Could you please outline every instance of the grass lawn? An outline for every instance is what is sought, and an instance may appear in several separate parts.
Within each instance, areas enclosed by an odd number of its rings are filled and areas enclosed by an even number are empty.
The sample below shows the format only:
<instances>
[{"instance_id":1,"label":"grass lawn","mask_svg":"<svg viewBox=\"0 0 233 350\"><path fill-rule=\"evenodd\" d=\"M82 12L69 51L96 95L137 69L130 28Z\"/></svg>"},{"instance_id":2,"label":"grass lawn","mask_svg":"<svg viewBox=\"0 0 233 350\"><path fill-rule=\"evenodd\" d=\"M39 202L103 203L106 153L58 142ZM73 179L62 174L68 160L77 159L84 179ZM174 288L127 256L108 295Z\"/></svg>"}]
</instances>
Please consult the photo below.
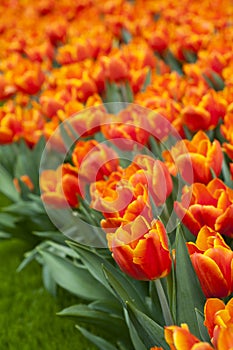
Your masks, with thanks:
<instances>
[{"instance_id":1,"label":"grass lawn","mask_svg":"<svg viewBox=\"0 0 233 350\"><path fill-rule=\"evenodd\" d=\"M69 319L59 318L55 313L66 307L75 304L75 299L69 294L60 289L57 298L52 297L42 286L40 266L35 262L32 263L21 272L17 274L15 270L23 258L23 253L29 249L26 243L21 241L14 240L8 241L0 242L0 350L62 350L92 350L97 349L87 341L74 327L74 322Z\"/></svg>"}]
</instances>

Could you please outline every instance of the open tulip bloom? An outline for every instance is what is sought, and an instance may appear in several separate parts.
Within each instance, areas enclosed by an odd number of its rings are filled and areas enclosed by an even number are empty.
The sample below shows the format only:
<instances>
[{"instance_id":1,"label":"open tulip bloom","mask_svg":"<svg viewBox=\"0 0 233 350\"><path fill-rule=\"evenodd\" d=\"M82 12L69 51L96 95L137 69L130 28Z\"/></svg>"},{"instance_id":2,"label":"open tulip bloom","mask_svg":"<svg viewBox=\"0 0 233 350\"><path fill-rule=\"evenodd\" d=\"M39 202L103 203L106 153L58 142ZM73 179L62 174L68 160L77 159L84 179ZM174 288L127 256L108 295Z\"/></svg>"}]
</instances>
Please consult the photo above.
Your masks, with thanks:
<instances>
[{"instance_id":1,"label":"open tulip bloom","mask_svg":"<svg viewBox=\"0 0 233 350\"><path fill-rule=\"evenodd\" d=\"M75 318L78 330L101 350L233 350L233 98L232 78L233 60L233 6L231 0L215 1L176 1L110 0L56 1L46 0L39 2L27 1L3 1L0 5L0 44L0 239L16 237L32 242L32 249L27 253L18 270L22 269L33 259L42 265L44 286L55 296L58 285L78 297L79 303L59 312L60 316L71 316ZM95 326L92 334L89 325Z\"/></svg>"}]
</instances>

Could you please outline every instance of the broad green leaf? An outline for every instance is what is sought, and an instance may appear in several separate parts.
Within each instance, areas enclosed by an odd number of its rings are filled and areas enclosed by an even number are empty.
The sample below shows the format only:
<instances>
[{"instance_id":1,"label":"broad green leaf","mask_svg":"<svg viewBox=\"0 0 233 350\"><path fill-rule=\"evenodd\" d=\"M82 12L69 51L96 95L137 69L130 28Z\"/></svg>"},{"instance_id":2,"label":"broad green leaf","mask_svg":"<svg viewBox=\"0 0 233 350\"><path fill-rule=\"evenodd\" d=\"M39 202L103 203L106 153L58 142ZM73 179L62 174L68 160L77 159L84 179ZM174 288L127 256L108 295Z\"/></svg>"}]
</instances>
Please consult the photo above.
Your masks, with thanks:
<instances>
[{"instance_id":1,"label":"broad green leaf","mask_svg":"<svg viewBox=\"0 0 233 350\"><path fill-rule=\"evenodd\" d=\"M105 106L105 107L109 113L116 114L118 114L122 109L122 97L119 89L115 83L110 83L107 79L106 84L106 97L105 102L107 103Z\"/></svg>"},{"instance_id":2,"label":"broad green leaf","mask_svg":"<svg viewBox=\"0 0 233 350\"><path fill-rule=\"evenodd\" d=\"M121 304L115 301L111 300L97 300L89 304L89 307L94 310L106 312L108 313L117 315L122 317L123 316L123 312Z\"/></svg>"},{"instance_id":3,"label":"broad green leaf","mask_svg":"<svg viewBox=\"0 0 233 350\"><path fill-rule=\"evenodd\" d=\"M176 308L177 306L176 315L177 315L176 324L187 323L191 332L199 338L200 338L200 334L195 311L195 308L202 310L205 302L205 298L200 286L200 284L197 277L191 262L186 245L186 243L180 226L178 225L176 235L176 267L175 271L176 279Z\"/></svg>"},{"instance_id":4,"label":"broad green leaf","mask_svg":"<svg viewBox=\"0 0 233 350\"><path fill-rule=\"evenodd\" d=\"M7 239L11 238L11 235L8 233L1 231L0 232L0 240Z\"/></svg>"},{"instance_id":5,"label":"broad green leaf","mask_svg":"<svg viewBox=\"0 0 233 350\"><path fill-rule=\"evenodd\" d=\"M19 148L18 144L14 143L13 143L9 145L1 145L0 150L0 163L7 171L13 178L14 175L14 170L17 156L19 152Z\"/></svg>"},{"instance_id":6,"label":"broad green leaf","mask_svg":"<svg viewBox=\"0 0 233 350\"><path fill-rule=\"evenodd\" d=\"M103 312L90 309L88 305L78 304L79 305L74 305L65 309L58 313L59 316L68 316L73 318L77 321L88 324L89 325L93 325L100 330L102 334L111 335L112 338L124 340L127 344L131 342L129 336L127 327L124 319L118 316Z\"/></svg>"},{"instance_id":7,"label":"broad green leaf","mask_svg":"<svg viewBox=\"0 0 233 350\"><path fill-rule=\"evenodd\" d=\"M197 320L200 333L201 337L201 340L206 342L210 342L210 339L207 329L204 324L204 314L200 311L197 309L195 309L196 315Z\"/></svg>"},{"instance_id":8,"label":"broad green leaf","mask_svg":"<svg viewBox=\"0 0 233 350\"><path fill-rule=\"evenodd\" d=\"M170 50L165 50L167 51L163 54L163 58L165 62L171 69L172 70L176 71L179 75L183 75L182 65L180 61L176 58Z\"/></svg>"},{"instance_id":9,"label":"broad green leaf","mask_svg":"<svg viewBox=\"0 0 233 350\"><path fill-rule=\"evenodd\" d=\"M117 350L117 348L110 343L104 339L91 333L84 328L76 325L76 327L81 333L81 334L89 340L99 348L99 349L104 350Z\"/></svg>"},{"instance_id":10,"label":"broad green leaf","mask_svg":"<svg viewBox=\"0 0 233 350\"><path fill-rule=\"evenodd\" d=\"M225 83L219 74L213 71L212 72L212 76L214 83L214 87L216 91L220 91L224 89L225 85Z\"/></svg>"},{"instance_id":11,"label":"broad green leaf","mask_svg":"<svg viewBox=\"0 0 233 350\"><path fill-rule=\"evenodd\" d=\"M44 286L49 293L54 296L56 295L56 283L53 278L49 269L47 265L45 264L42 269L42 274L43 282Z\"/></svg>"},{"instance_id":12,"label":"broad green leaf","mask_svg":"<svg viewBox=\"0 0 233 350\"><path fill-rule=\"evenodd\" d=\"M15 225L19 219L16 217L12 215L5 213L1 213L0 211L0 227L4 227L13 228L15 227Z\"/></svg>"},{"instance_id":13,"label":"broad green leaf","mask_svg":"<svg viewBox=\"0 0 233 350\"><path fill-rule=\"evenodd\" d=\"M184 54L185 60L189 63L195 63L197 61L197 57L196 53L184 49L183 51L182 49L183 56Z\"/></svg>"},{"instance_id":14,"label":"broad green leaf","mask_svg":"<svg viewBox=\"0 0 233 350\"><path fill-rule=\"evenodd\" d=\"M128 327L131 339L132 342L135 350L147 350L145 346L141 340L132 322L129 317L128 312L126 309L124 309L125 317L126 322Z\"/></svg>"},{"instance_id":15,"label":"broad green leaf","mask_svg":"<svg viewBox=\"0 0 233 350\"><path fill-rule=\"evenodd\" d=\"M1 164L0 166L0 193L2 193L5 195L14 202L15 202L19 201L20 197L13 183L13 177L7 172Z\"/></svg>"},{"instance_id":16,"label":"broad green leaf","mask_svg":"<svg viewBox=\"0 0 233 350\"><path fill-rule=\"evenodd\" d=\"M121 91L122 97L124 102L131 103L134 101L134 96L130 85L128 81L125 81L127 82L123 85L121 85Z\"/></svg>"},{"instance_id":17,"label":"broad green leaf","mask_svg":"<svg viewBox=\"0 0 233 350\"><path fill-rule=\"evenodd\" d=\"M140 311L130 303L127 303L127 308L129 315L130 319L132 322L136 330L138 335L145 346L149 349L154 346L160 346L164 348L164 350L168 350L169 348L164 338L164 329L145 314Z\"/></svg>"},{"instance_id":18,"label":"broad green leaf","mask_svg":"<svg viewBox=\"0 0 233 350\"><path fill-rule=\"evenodd\" d=\"M145 310L144 296L143 296L142 292L137 290L137 286L128 279L119 269L114 267L111 263L104 258L99 255L96 251L92 250L86 246L81 245L76 243L67 243L77 252L84 264L92 275L101 283L112 293L120 295L122 300L132 300L140 309ZM116 284L120 287L116 290ZM114 287L111 283L110 280L113 281ZM115 292L113 292L111 286L113 287ZM107 281L106 277L109 278Z\"/></svg>"},{"instance_id":19,"label":"broad green leaf","mask_svg":"<svg viewBox=\"0 0 233 350\"><path fill-rule=\"evenodd\" d=\"M157 291L155 287L155 285L154 281L150 281L149 283L149 287L150 297L147 301L149 304L151 312L151 316L155 322L161 325L165 324L164 323L164 320L161 306Z\"/></svg>"},{"instance_id":20,"label":"broad green leaf","mask_svg":"<svg viewBox=\"0 0 233 350\"><path fill-rule=\"evenodd\" d=\"M46 239L50 239L56 242L63 244L65 243L65 239L66 239L63 235L63 234L57 231L45 231L47 232L39 231L34 231L31 233L41 238Z\"/></svg>"},{"instance_id":21,"label":"broad green leaf","mask_svg":"<svg viewBox=\"0 0 233 350\"><path fill-rule=\"evenodd\" d=\"M129 302L129 301L133 304L137 305L138 308L143 311L146 312L148 311L144 300L141 298L135 285L131 284L129 280L115 269L107 267L108 266L103 265L103 270L109 284L112 287L116 294L123 303Z\"/></svg>"},{"instance_id":22,"label":"broad green leaf","mask_svg":"<svg viewBox=\"0 0 233 350\"><path fill-rule=\"evenodd\" d=\"M65 258L60 257L50 252L40 250L39 252L42 256L45 264L47 264L51 274L57 284L74 294L85 299L90 300L103 299L111 297L111 294L96 280L92 277L86 268L81 268L77 266L71 261Z\"/></svg>"}]
</instances>

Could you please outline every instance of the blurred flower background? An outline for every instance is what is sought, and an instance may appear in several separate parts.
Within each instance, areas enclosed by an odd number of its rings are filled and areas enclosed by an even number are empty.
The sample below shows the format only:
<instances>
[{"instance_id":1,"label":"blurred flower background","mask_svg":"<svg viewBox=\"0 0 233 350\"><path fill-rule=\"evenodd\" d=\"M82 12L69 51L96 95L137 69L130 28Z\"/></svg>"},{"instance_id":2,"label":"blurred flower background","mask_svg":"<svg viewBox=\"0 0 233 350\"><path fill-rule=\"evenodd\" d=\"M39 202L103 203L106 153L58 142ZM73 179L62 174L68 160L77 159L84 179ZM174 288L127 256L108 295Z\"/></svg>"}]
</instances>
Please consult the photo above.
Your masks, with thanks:
<instances>
[{"instance_id":1,"label":"blurred flower background","mask_svg":"<svg viewBox=\"0 0 233 350\"><path fill-rule=\"evenodd\" d=\"M59 312L61 323L67 324L66 316L73 318L79 332L98 348L104 350L141 350L170 349L185 350L204 349L229 350L233 348L233 316L232 312L233 274L233 57L233 5L231 0L202 1L112 0L41 0L37 2L28 0L2 0L0 6L0 235L1 249L20 240L26 244L18 270L23 275L32 264L36 264L36 274L41 275L44 287L54 298L54 303L64 294L63 310ZM76 335L73 331L69 344L70 331L68 326L63 333L68 342L52 345L56 349L73 349ZM38 342L30 344L28 339L19 349L39 348ZM88 345L80 340L77 333L77 349L86 349ZM16 349L7 343L3 332L2 349ZM52 344L57 335L55 331L48 334ZM35 333L25 325L25 333ZM54 310L47 317L55 318Z\"/></svg>"}]
</instances>

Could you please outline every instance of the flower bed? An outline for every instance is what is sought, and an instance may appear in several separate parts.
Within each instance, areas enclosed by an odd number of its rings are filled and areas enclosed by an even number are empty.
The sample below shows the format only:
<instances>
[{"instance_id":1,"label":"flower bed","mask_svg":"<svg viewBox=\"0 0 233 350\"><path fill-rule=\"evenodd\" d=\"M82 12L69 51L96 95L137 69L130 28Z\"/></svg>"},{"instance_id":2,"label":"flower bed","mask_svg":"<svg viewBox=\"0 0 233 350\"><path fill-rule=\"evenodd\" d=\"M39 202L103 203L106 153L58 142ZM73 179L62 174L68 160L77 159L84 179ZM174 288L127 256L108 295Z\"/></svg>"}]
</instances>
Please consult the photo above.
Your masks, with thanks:
<instances>
[{"instance_id":1,"label":"flower bed","mask_svg":"<svg viewBox=\"0 0 233 350\"><path fill-rule=\"evenodd\" d=\"M43 0L37 3L30 1L3 1L0 6L0 38L2 46L0 65L0 238L18 237L31 242L32 248L25 256L19 270L36 258L42 268L44 285L54 295L58 285L83 299L83 304L75 305L61 311L60 315L75 317L81 333L101 349L141 350L168 349L231 349L233 345L232 327L233 257L232 249L233 225L233 157L232 78L233 6L230 0L210 2L142 1L66 1ZM88 332L83 324L94 324L98 335Z\"/></svg>"}]
</instances>

